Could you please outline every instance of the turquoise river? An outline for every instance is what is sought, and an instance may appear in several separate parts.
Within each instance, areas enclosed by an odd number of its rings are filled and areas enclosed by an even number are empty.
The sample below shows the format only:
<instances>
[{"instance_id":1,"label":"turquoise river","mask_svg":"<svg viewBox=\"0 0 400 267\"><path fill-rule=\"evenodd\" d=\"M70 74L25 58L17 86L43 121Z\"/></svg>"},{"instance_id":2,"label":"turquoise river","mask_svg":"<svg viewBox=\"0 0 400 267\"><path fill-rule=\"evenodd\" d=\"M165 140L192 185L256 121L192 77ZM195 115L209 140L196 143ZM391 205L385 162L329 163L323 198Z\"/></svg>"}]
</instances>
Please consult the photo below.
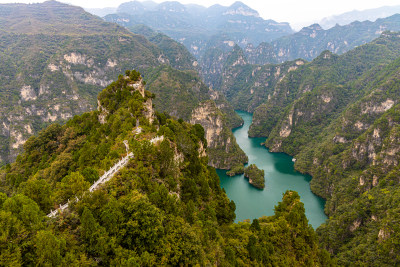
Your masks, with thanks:
<instances>
[{"instance_id":1,"label":"turquoise river","mask_svg":"<svg viewBox=\"0 0 400 267\"><path fill-rule=\"evenodd\" d=\"M265 141L265 138L248 138L248 130L252 121L252 114L246 112L236 111L244 119L244 125L233 130L234 135L239 145L249 157L249 164L255 164L261 169L265 170L265 190L260 190L250 185L243 175L239 175L232 177L226 176L226 170L217 170L221 183L221 187L224 188L229 198L235 202L236 206L236 222L248 219L252 219L267 215L273 215L274 206L282 199L282 194L287 190L293 190L298 192L305 207L306 215L311 225L316 228L322 224L327 218L324 212L324 200L315 195L311 192L309 183L312 178L308 175L304 175L294 170L294 164L291 157L282 153L270 153L261 143Z\"/></svg>"}]
</instances>

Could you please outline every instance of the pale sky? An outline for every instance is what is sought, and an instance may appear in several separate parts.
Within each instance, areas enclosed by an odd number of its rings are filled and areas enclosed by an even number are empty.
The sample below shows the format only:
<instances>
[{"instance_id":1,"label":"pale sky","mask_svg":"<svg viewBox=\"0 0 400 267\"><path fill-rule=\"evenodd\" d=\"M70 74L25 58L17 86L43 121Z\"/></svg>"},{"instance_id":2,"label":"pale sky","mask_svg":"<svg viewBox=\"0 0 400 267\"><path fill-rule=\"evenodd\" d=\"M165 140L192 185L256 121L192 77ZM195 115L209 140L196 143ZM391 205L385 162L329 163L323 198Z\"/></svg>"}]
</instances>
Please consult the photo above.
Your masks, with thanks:
<instances>
[{"instance_id":1,"label":"pale sky","mask_svg":"<svg viewBox=\"0 0 400 267\"><path fill-rule=\"evenodd\" d=\"M261 16L265 19L272 19L281 22L288 22L296 28L303 26L307 26L313 22L317 22L322 18L343 13L349 11L356 10L362 10L384 6L389 6L400 5L400 0L317 0L242 0L243 3L258 11ZM128 2L131 0L60 0L64 2L87 8L115 7L124 2ZM178 0L184 4L194 3L208 7L214 4L219 4L224 6L228 6L235 2L235 0ZM27 3L32 2L44 2L39 0L35 1L23 0L0 0L0 3L19 2ZM152 0L155 2L164 2L164 0Z\"/></svg>"}]
</instances>

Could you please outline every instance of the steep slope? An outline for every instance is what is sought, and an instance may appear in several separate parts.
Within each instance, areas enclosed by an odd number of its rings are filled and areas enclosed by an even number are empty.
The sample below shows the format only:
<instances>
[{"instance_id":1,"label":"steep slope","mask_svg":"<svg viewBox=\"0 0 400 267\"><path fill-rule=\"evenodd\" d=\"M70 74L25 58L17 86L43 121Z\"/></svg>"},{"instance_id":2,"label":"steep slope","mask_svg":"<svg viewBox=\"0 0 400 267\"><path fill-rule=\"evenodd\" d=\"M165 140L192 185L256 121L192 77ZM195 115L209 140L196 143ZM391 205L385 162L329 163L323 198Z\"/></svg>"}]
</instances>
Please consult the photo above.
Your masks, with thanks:
<instances>
[{"instance_id":1,"label":"steep slope","mask_svg":"<svg viewBox=\"0 0 400 267\"><path fill-rule=\"evenodd\" d=\"M221 93L212 90L205 85L198 76L197 62L183 46L165 35L155 32L147 26L141 25L130 29L134 32L143 33L148 39L159 47L167 58L172 66L176 65L176 69L166 65L152 69L146 76L147 84L149 90L158 96L154 101L160 111L165 112L170 115L189 121L195 121L203 126L206 130L206 138L209 145L209 164L214 167L224 169L229 169L236 163L247 163L247 157L237 143L230 129L241 126L244 122L234 111L232 106ZM201 112L203 105L211 107L211 112ZM177 69L185 69L179 72ZM217 115L218 120L214 119ZM212 132L216 134L207 134ZM215 123L218 121L223 123Z\"/></svg>"},{"instance_id":2,"label":"steep slope","mask_svg":"<svg viewBox=\"0 0 400 267\"><path fill-rule=\"evenodd\" d=\"M9 162L14 159L24 141L32 134L39 130L48 123L65 120L71 118L75 115L94 108L96 103L93 99L100 89L108 84L120 73L126 69L133 68L144 70L150 67L159 65L162 58L162 52L154 45L141 36L133 35L119 26L106 23L79 8L50 1L42 4L24 5L0 5L2 11L1 22L7 32L0 33L1 45L1 82L0 92L1 96L1 115L2 133L1 162ZM70 19L77 24L69 24Z\"/></svg>"},{"instance_id":3,"label":"steep slope","mask_svg":"<svg viewBox=\"0 0 400 267\"><path fill-rule=\"evenodd\" d=\"M369 44L360 47L341 56L334 55L327 51L311 62L292 72L275 87L275 95L255 112L251 134L267 134L266 144L271 151L288 153L296 157L295 167L299 170L312 175L311 187L313 191L327 200L325 211L329 216L328 221L317 230L323 246L336 256L342 265L356 264L365 265L399 265L397 255L399 249L396 245L399 239L397 234L399 174L398 166L400 146L398 138L400 90L399 80L400 62L399 45L400 37L399 33L384 33L381 37ZM375 251L379 251L378 258Z\"/></svg>"},{"instance_id":4,"label":"steep slope","mask_svg":"<svg viewBox=\"0 0 400 267\"><path fill-rule=\"evenodd\" d=\"M128 28L131 32L145 36L148 40L154 44L163 51L163 53L168 60L169 64L174 68L180 70L194 70L198 71L198 63L195 57L181 44L175 41L171 38L164 34L155 32L154 30L149 27L145 25L136 25Z\"/></svg>"},{"instance_id":5,"label":"steep slope","mask_svg":"<svg viewBox=\"0 0 400 267\"><path fill-rule=\"evenodd\" d=\"M160 69L168 69L168 77L185 90L186 94L194 97L186 99L181 97L182 91L175 90L175 86L159 88L152 85L151 90L158 92L164 90L164 94L160 94L160 100L164 98L163 104L167 107L177 106L174 112L160 107L162 111L170 112L179 118L185 118L188 122L192 111L200 102L211 98L211 93L199 80L195 72L186 72L186 70L196 70L196 61L184 47L166 36L159 34L152 35L149 39L132 33L117 25L109 23L87 13L82 9L52 1L41 4L26 5L20 4L0 5L0 22L6 31L0 32L1 46L0 58L1 80L0 92L1 96L0 117L1 130L0 165L13 161L28 137L52 122L61 122L96 107L95 96L100 90L127 69L136 69L152 77L147 80L153 85L160 85L160 81L166 82ZM221 98L224 113L234 114L233 109ZM233 127L242 123L238 116L232 116L229 125ZM166 101L165 94L172 96L170 100L179 98L179 103ZM179 71L164 66L171 66Z\"/></svg>"},{"instance_id":6,"label":"steep slope","mask_svg":"<svg viewBox=\"0 0 400 267\"><path fill-rule=\"evenodd\" d=\"M40 265L44 264L61 265L222 265L309 265L328 266L334 264L326 251L319 248L315 233L304 214L304 208L297 193L289 191L284 194L283 199L276 207L274 216L261 218L250 223L233 224L235 205L220 187L218 177L214 169L207 166L207 156L204 152L205 142L202 127L155 115L151 103L153 94L144 89L144 83L137 71L130 71L121 76L98 95L98 110L75 117L63 126L53 124L26 142L24 153L20 155L15 163L0 170L0 196L1 248L0 264L5 265ZM97 177L129 152L134 155L123 169L118 172L111 180L93 192L87 190ZM69 209L51 218L45 216L50 210L70 199Z\"/></svg>"},{"instance_id":7,"label":"steep slope","mask_svg":"<svg viewBox=\"0 0 400 267\"><path fill-rule=\"evenodd\" d=\"M217 5L206 8L195 5L184 5L177 2L165 2L149 6L137 1L121 4L116 13L105 16L106 21L116 22L121 25L128 27L138 24L144 24L171 37L175 40L185 45L188 50L198 58L206 51L207 44L213 36L223 34L229 36L230 40L244 47L250 43L257 45L264 41L268 42L278 38L293 33L288 23L280 23L270 20L265 20L260 17L257 11L253 10L241 2L236 2L228 7Z\"/></svg>"},{"instance_id":8,"label":"steep slope","mask_svg":"<svg viewBox=\"0 0 400 267\"><path fill-rule=\"evenodd\" d=\"M278 149L282 144L278 140L287 138L293 126L298 123L292 105L301 105L307 107L316 107L325 108L323 113L303 115L306 121L312 118L314 125L326 125L329 121L340 113L343 108L356 99L363 96L362 83L354 84L357 79L364 76L365 81L383 66L400 56L398 33L386 33L369 44L357 48L341 56L335 55L328 51L323 52L318 58L307 64L302 65L296 70L291 72L274 87L274 91L270 98L264 104L257 108L254 114L253 123L249 131L250 136L269 136L275 126L274 138L268 138L269 145ZM296 103L302 97L302 102ZM278 122L282 127L276 127ZM280 121L284 116L285 120Z\"/></svg>"},{"instance_id":9,"label":"steep slope","mask_svg":"<svg viewBox=\"0 0 400 267\"><path fill-rule=\"evenodd\" d=\"M373 22L369 21L360 22L356 21L344 26L337 25L329 30L324 30L320 25L316 24L304 28L298 32L288 36L283 37L269 43L267 42L262 43L258 46L250 45L244 50L250 63L256 64L279 63L300 58L307 60L312 60L325 50L338 54L344 53L356 47L369 42L376 38L385 31L400 31L400 13L390 17L379 19Z\"/></svg>"},{"instance_id":10,"label":"steep slope","mask_svg":"<svg viewBox=\"0 0 400 267\"><path fill-rule=\"evenodd\" d=\"M248 162L248 158L246 155L236 142L235 138L230 130L228 118L219 110L215 102L210 100L202 103L192 112L190 123L204 125L208 148L209 162L209 166L218 167L224 169L230 169L236 165Z\"/></svg>"}]
</instances>

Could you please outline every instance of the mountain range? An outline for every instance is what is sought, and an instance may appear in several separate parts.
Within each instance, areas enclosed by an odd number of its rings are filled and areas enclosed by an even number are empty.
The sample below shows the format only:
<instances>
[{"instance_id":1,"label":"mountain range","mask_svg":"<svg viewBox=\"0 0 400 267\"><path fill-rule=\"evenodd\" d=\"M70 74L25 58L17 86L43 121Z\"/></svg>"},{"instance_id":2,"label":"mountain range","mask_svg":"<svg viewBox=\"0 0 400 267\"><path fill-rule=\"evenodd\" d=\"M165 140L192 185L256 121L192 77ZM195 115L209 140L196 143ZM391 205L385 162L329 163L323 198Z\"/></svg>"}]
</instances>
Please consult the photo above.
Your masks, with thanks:
<instances>
[{"instance_id":1,"label":"mountain range","mask_svg":"<svg viewBox=\"0 0 400 267\"><path fill-rule=\"evenodd\" d=\"M253 10L238 2L229 7L215 6L208 8L177 3L131 2L123 4L105 19L122 25L105 21L79 8L49 0L42 4L0 4L0 159L3 165L0 169L0 265L182 265L383 266L399 266L400 139L400 16L396 15L372 21L355 22L325 30L316 23L294 34L288 24L264 20ZM293 155L295 170L312 175L311 190L326 200L325 209L329 219L315 231L308 223L300 197L296 192L287 191L275 207L274 215L235 224L235 203L227 198L214 167L227 169L247 162L248 158L237 144L231 129L243 124L232 108L254 112L249 136L266 138L263 144L271 151ZM92 190L92 186L106 173L113 173L109 180ZM53 210L57 216L45 216ZM58 209L67 202L68 209ZM121 159L128 159L121 168Z\"/></svg>"},{"instance_id":2,"label":"mountain range","mask_svg":"<svg viewBox=\"0 0 400 267\"><path fill-rule=\"evenodd\" d=\"M229 137L231 149L223 149L231 160L237 156L239 161L246 162L245 155L237 145L229 128L240 125L241 121L223 96L209 90L201 81L195 71L197 62L184 47L166 36L158 35L151 39L154 43L142 36L133 34L118 25L105 22L79 8L51 1L40 4L12 4L0 5L1 16L0 23L4 30L0 34L2 48L0 65L2 70L0 77L1 109L0 122L3 126L0 133L1 145L0 161L4 164L14 161L28 137L54 122L62 122L86 111L95 109L97 104L95 96L116 77L126 69L135 69L142 72L149 84L149 88L158 94L163 103L159 112L167 112L179 118L190 120L192 112L198 103L213 98L228 116L218 125L225 129L221 142L225 142ZM218 160L213 161L215 166L226 168L231 165L224 163L224 156L219 153ZM165 76L175 83L169 83L167 92L156 85L165 80ZM217 142L215 146L222 145Z\"/></svg>"},{"instance_id":3,"label":"mountain range","mask_svg":"<svg viewBox=\"0 0 400 267\"><path fill-rule=\"evenodd\" d=\"M177 2L165 2L158 4L149 1L145 2L134 1L121 4L118 8L116 14L110 14L104 17L106 21L115 22L121 25L129 28L138 24L144 24L154 29L167 35L185 45L188 50L198 58L202 55L209 45L213 45L212 38L221 34L225 34L230 38L228 44L236 43L243 47L250 43L257 45L264 41L271 41L279 37L294 33L288 23L279 23L272 20L265 20L260 17L258 12L240 2L236 2L228 7L218 5L214 5L208 8L196 5L184 5Z\"/></svg>"},{"instance_id":4,"label":"mountain range","mask_svg":"<svg viewBox=\"0 0 400 267\"><path fill-rule=\"evenodd\" d=\"M367 20L373 22L378 19L388 17L398 13L400 13L400 5L394 6L385 6L377 8L370 9L364 10L355 10L344 13L339 15L335 15L322 19L319 23L324 29L328 29L337 25L344 25L349 24L355 21L363 22Z\"/></svg>"}]
</instances>

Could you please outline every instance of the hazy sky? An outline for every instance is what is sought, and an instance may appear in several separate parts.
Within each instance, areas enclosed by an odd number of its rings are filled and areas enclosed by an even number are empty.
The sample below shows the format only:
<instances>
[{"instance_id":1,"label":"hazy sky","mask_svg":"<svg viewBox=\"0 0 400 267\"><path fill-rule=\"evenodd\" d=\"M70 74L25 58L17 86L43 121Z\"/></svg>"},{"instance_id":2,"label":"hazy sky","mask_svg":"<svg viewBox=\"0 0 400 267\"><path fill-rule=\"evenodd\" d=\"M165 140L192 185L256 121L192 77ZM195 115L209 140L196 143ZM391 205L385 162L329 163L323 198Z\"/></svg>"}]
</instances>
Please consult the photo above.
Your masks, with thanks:
<instances>
[{"instance_id":1,"label":"hazy sky","mask_svg":"<svg viewBox=\"0 0 400 267\"><path fill-rule=\"evenodd\" d=\"M263 18L268 19L272 19L281 22L289 22L294 26L301 24L302 25L309 25L311 22L318 21L322 18L327 16L339 14L356 9L361 10L379 7L387 5L387 6L400 5L400 0L311 0L242 0L243 3L258 11ZM124 2L128 2L130 0L63 0L60 2L65 2L84 7L114 7ZM217 3L226 6L230 5L236 1L234 0L177 0L183 4L196 3L205 6L209 6ZM14 0L0 0L0 3L17 2L22 2L26 3L33 2L42 2L44 1ZM154 0L154 2L164 2L164 0Z\"/></svg>"}]
</instances>

